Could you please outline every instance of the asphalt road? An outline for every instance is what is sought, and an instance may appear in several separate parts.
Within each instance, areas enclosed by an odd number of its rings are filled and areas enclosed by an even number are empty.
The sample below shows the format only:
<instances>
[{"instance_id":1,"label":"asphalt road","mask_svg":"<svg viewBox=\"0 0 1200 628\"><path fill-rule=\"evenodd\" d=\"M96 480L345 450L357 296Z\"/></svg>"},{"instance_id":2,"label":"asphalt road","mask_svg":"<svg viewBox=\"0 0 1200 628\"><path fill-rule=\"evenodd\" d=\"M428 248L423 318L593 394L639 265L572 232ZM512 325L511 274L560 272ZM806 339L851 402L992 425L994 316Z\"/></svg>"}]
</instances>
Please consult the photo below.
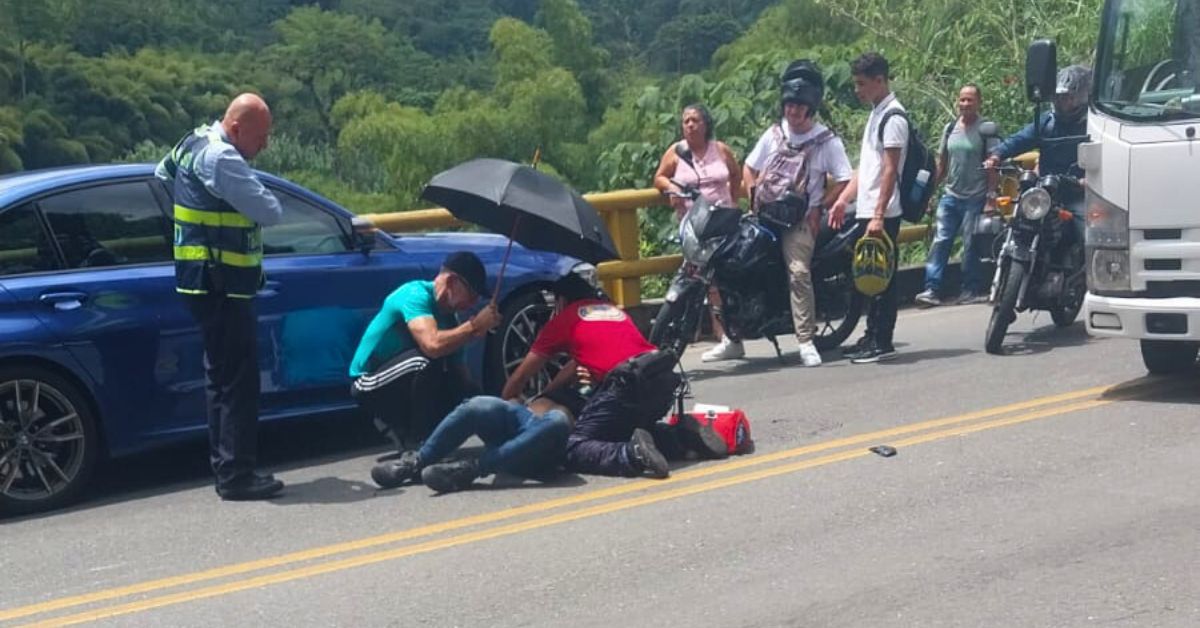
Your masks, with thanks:
<instances>
[{"instance_id":1,"label":"asphalt road","mask_svg":"<svg viewBox=\"0 0 1200 628\"><path fill-rule=\"evenodd\" d=\"M697 401L740 406L749 415L758 450L750 456L677 468L667 482L572 476L549 486L502 477L473 491L437 497L421 486L378 492L369 481L369 468L383 452L367 427L347 417L272 430L264 435L264 460L289 485L284 497L268 503L221 503L208 484L202 447L189 446L111 466L92 501L70 510L0 524L0 625L97 623L124 626L999 626L1199 626L1200 610L1200 378L1145 379L1134 343L1088 339L1081 325L1057 331L1046 317L1021 316L1008 339L1009 356L988 356L981 351L987 306L903 312L897 330L900 357L892 363L855 367L831 354L819 370L799 367L793 340L781 365L765 342L751 343L748 361L699 365L699 346L688 355ZM867 450L877 444L893 445L899 454L886 459Z\"/></svg>"}]
</instances>

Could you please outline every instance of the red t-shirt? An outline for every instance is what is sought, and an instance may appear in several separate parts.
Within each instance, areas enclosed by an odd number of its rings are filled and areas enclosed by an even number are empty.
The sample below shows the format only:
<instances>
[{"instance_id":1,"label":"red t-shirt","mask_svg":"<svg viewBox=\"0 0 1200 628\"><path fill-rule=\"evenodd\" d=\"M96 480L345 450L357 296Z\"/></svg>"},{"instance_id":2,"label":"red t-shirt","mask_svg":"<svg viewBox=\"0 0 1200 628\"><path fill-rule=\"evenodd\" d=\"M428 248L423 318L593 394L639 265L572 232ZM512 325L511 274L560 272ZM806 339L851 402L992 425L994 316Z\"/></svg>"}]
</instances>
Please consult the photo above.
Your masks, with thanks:
<instances>
[{"instance_id":1,"label":"red t-shirt","mask_svg":"<svg viewBox=\"0 0 1200 628\"><path fill-rule=\"evenodd\" d=\"M600 381L616 366L627 359L655 349L643 336L624 311L613 304L598 300L585 299L573 302L550 320L538 335L531 348L532 353L549 358L561 353L566 353L591 372L596 381Z\"/></svg>"}]
</instances>

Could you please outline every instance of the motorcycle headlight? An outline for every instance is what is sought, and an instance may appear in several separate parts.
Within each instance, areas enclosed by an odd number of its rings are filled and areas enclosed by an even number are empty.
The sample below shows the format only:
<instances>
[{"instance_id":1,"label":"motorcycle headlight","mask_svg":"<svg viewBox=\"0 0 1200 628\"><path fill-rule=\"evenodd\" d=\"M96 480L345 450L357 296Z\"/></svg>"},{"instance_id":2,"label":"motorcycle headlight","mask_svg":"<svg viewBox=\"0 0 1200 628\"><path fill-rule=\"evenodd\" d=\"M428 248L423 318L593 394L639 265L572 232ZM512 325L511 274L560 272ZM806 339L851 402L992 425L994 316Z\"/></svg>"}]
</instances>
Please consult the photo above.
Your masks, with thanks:
<instances>
[{"instance_id":1,"label":"motorcycle headlight","mask_svg":"<svg viewBox=\"0 0 1200 628\"><path fill-rule=\"evenodd\" d=\"M1050 195L1044 188L1036 187L1028 190L1022 194L1019 201L1020 205L1020 211L1025 218L1031 221L1038 221L1045 217L1051 208L1052 203Z\"/></svg>"},{"instance_id":2,"label":"motorcycle headlight","mask_svg":"<svg viewBox=\"0 0 1200 628\"><path fill-rule=\"evenodd\" d=\"M701 264L704 262L698 258L702 255L699 238L697 237L693 223L685 218L680 230L681 248L684 258L688 261L695 264Z\"/></svg>"},{"instance_id":3,"label":"motorcycle headlight","mask_svg":"<svg viewBox=\"0 0 1200 628\"><path fill-rule=\"evenodd\" d=\"M1096 194L1089 187L1086 198L1086 220L1085 241L1088 246L1105 249L1128 249L1129 243L1128 212Z\"/></svg>"}]
</instances>

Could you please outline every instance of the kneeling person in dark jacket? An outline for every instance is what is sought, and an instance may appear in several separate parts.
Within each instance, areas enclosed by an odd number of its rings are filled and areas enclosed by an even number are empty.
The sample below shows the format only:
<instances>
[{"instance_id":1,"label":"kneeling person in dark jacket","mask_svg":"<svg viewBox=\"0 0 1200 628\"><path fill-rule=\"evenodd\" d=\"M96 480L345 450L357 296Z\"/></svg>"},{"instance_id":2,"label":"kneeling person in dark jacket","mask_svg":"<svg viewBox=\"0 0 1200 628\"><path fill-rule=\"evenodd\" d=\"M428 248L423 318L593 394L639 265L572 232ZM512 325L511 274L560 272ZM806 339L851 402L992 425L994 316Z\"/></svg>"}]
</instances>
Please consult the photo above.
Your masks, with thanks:
<instances>
[{"instance_id":1,"label":"kneeling person in dark jacket","mask_svg":"<svg viewBox=\"0 0 1200 628\"><path fill-rule=\"evenodd\" d=\"M606 300L601 293L580 276L572 274L556 282L552 289L557 299L557 313L540 332L530 351L505 384L502 395L506 399L517 398L527 383L553 356L566 353L572 361L563 368L573 374L578 366L586 369L596 387L581 409L566 445L566 466L568 470L599 475L634 477L644 475L660 478L669 476L667 461L651 434L655 424L670 410L680 378L673 370L676 358L668 352L660 352L644 338L624 311Z\"/></svg>"}]
</instances>

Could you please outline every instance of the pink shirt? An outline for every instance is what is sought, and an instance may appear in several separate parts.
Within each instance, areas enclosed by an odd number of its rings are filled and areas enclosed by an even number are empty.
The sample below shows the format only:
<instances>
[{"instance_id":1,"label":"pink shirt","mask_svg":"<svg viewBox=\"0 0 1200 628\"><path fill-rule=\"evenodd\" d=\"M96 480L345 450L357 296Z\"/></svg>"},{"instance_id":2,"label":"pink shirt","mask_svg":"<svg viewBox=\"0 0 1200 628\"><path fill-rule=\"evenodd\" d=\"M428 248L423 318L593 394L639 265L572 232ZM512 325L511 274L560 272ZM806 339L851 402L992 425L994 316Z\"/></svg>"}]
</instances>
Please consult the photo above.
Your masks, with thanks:
<instances>
[{"instance_id":1,"label":"pink shirt","mask_svg":"<svg viewBox=\"0 0 1200 628\"><path fill-rule=\"evenodd\" d=\"M681 183L698 187L701 194L711 203L723 206L735 206L729 188L730 173L715 140L708 142L706 153L702 156L693 154L691 166L681 158L677 158L674 179ZM680 219L691 206L691 202L687 201L683 210L676 210L676 218ZM686 148L686 141L681 142Z\"/></svg>"}]
</instances>

